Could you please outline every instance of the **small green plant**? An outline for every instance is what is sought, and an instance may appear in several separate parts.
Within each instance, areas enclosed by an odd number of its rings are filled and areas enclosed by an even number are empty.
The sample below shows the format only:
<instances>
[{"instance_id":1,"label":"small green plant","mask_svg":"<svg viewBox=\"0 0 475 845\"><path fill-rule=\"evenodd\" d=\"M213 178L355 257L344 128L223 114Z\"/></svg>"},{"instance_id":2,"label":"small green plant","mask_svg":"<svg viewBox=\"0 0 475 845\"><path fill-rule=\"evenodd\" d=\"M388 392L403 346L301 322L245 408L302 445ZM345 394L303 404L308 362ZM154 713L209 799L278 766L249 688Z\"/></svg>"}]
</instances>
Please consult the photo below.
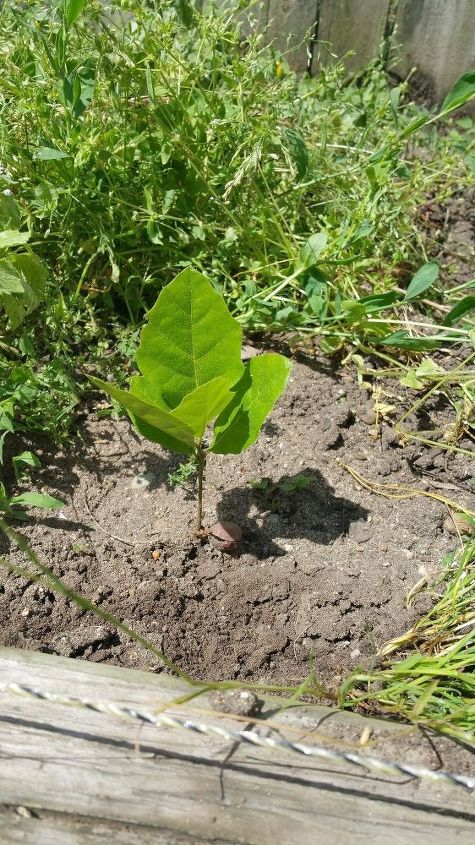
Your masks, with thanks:
<instances>
[{"instance_id":1,"label":"small green plant","mask_svg":"<svg viewBox=\"0 0 475 845\"><path fill-rule=\"evenodd\" d=\"M305 490L312 486L312 478L300 472L299 474L282 479L276 482L267 476L260 479L251 480L250 485L256 496L264 506L274 513L293 510L294 505L290 500L301 490Z\"/></svg>"},{"instance_id":2,"label":"small green plant","mask_svg":"<svg viewBox=\"0 0 475 845\"><path fill-rule=\"evenodd\" d=\"M261 492L270 492L275 493L282 492L291 494L301 489L306 489L312 485L312 479L301 473L280 482L274 482L268 477L251 481L250 484L253 490Z\"/></svg>"},{"instance_id":3,"label":"small green plant","mask_svg":"<svg viewBox=\"0 0 475 845\"><path fill-rule=\"evenodd\" d=\"M33 251L13 251L27 243L31 236L31 232L19 230L20 220L20 210L14 198L8 193L0 193L0 306L5 312L9 322L9 329L16 329L28 313L35 309L43 298L47 276L47 271L45 266Z\"/></svg>"},{"instance_id":4,"label":"small green plant","mask_svg":"<svg viewBox=\"0 0 475 845\"><path fill-rule=\"evenodd\" d=\"M58 510L63 507L64 503L48 494L33 492L27 492L9 497L6 491L4 484L0 481L0 514L4 514L9 517L19 520L24 519L24 515L21 509L22 506L27 506Z\"/></svg>"},{"instance_id":5,"label":"small green plant","mask_svg":"<svg viewBox=\"0 0 475 845\"><path fill-rule=\"evenodd\" d=\"M196 475L197 466L193 455L189 460L180 463L178 467L168 473L167 479L170 486L172 487L185 485L189 478Z\"/></svg>"},{"instance_id":6,"label":"small green plant","mask_svg":"<svg viewBox=\"0 0 475 845\"><path fill-rule=\"evenodd\" d=\"M125 407L138 431L147 438L173 451L195 457L198 482L196 532L202 530L203 481L208 453L239 454L255 442L266 417L285 388L291 367L290 362L282 355L271 353L261 355L244 364L241 360L242 329L239 323L231 316L223 299L204 276L188 267L163 289L148 316L149 321L142 331L136 359L141 374L132 377L129 392L93 377L92 382ZM207 426L214 421L214 430L209 446L205 438Z\"/></svg>"}]
</instances>

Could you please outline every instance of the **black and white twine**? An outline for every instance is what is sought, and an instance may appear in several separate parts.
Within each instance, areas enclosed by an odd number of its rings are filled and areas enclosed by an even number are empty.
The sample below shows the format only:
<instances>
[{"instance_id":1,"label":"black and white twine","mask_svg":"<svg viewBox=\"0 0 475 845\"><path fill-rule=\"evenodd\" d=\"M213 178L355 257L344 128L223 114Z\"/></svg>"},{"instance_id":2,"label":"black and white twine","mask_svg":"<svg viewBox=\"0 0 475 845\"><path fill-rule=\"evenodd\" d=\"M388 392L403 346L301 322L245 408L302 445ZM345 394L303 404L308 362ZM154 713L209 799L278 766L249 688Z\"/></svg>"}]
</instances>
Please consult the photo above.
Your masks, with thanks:
<instances>
[{"instance_id":1,"label":"black and white twine","mask_svg":"<svg viewBox=\"0 0 475 845\"><path fill-rule=\"evenodd\" d=\"M184 719L162 713L156 715L112 702L93 701L86 699L64 696L18 684L11 684L6 687L6 691L54 703L82 708L163 728L188 730L228 742L253 745L262 748L289 752L300 755L321 759L339 764L348 764L368 771L391 776L407 775L411 777L448 785L462 787L469 790L475 790L475 778L407 763L385 760L369 755L330 749L326 747L293 742L280 737L263 736L251 730L231 731L218 725L211 725L188 718Z\"/></svg>"}]
</instances>

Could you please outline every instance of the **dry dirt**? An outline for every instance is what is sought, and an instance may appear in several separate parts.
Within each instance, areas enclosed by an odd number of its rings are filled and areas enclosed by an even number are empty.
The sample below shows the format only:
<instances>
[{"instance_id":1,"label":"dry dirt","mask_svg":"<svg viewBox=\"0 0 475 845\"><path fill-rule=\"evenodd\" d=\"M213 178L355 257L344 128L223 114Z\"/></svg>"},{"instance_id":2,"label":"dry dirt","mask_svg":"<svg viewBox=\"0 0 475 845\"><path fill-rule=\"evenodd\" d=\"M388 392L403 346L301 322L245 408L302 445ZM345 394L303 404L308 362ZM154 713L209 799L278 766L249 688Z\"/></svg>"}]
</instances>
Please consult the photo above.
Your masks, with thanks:
<instances>
[{"instance_id":1,"label":"dry dirt","mask_svg":"<svg viewBox=\"0 0 475 845\"><path fill-rule=\"evenodd\" d=\"M67 453L33 444L43 466L34 476L34 487L57 495L66 503L60 516L36 512L24 529L35 551L68 585L138 630L194 677L211 679L237 678L266 683L298 684L305 678L312 657L318 679L331 688L354 667L374 665L379 646L408 628L432 602L423 592L408 609L405 596L423 576L433 577L441 566L441 558L459 542L443 527L448 508L434 499L391 500L378 496L356 483L342 464L349 464L365 477L378 482L405 482L425 492L440 492L473 506L474 461L417 446L400 446L392 428L385 423L375 431L374 405L367 391L357 386L352 372L331 370L326 360L304 358L295 362L289 385L256 444L241 456L211 456L207 473L204 524L209 526L218 519L232 520L243 526L244 538L239 554L229 555L191 537L195 505L192 485L171 487L167 476L180 462L160 448L139 438L125 419L118 421L96 415L105 404L97 396L96 407L88 410ZM0 587L1 644L157 671L161 664L149 653L69 601L13 575L3 575ZM308 479L308 487L287 493L279 485L302 474ZM445 407L438 401L426 407L432 425L445 419ZM269 478L274 484L260 491L249 482ZM426 429L428 422L424 415L412 423ZM9 558L19 561L21 556L12 549Z\"/></svg>"}]
</instances>

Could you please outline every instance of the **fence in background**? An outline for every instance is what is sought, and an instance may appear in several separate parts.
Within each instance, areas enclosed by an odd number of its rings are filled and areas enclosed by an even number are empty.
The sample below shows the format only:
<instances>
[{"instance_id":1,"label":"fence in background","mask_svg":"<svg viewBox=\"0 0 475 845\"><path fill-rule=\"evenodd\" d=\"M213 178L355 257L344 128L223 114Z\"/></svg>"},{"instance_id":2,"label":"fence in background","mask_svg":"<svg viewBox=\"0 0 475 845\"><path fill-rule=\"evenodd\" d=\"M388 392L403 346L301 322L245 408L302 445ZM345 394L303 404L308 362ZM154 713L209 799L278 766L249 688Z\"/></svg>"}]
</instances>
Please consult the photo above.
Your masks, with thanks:
<instances>
[{"instance_id":1,"label":"fence in background","mask_svg":"<svg viewBox=\"0 0 475 845\"><path fill-rule=\"evenodd\" d=\"M345 61L349 71L353 71L377 56L383 37L395 32L396 42L401 45L400 61L394 70L403 78L416 66L418 87L429 100L440 101L460 75L475 68L475 0L256 0L249 10L243 13L246 27L250 18L256 20L255 26L265 32L265 39L274 43L279 50L288 51L289 64L297 71L315 71L320 63L331 60L330 50L323 42L329 42L333 53L340 57L352 51ZM230 0L225 0L222 4L228 7L235 4Z\"/></svg>"}]
</instances>

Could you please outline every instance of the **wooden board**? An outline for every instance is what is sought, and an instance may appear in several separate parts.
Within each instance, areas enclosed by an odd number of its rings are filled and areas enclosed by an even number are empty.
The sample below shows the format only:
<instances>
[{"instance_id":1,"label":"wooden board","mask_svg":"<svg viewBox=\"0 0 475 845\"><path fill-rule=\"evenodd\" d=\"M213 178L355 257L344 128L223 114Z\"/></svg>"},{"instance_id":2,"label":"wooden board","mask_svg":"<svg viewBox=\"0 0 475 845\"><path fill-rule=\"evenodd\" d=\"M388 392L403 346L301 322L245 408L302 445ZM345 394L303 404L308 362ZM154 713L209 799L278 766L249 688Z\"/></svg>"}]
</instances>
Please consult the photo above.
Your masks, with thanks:
<instances>
[{"instance_id":1,"label":"wooden board","mask_svg":"<svg viewBox=\"0 0 475 845\"><path fill-rule=\"evenodd\" d=\"M399 0L396 18L396 41L402 45L400 69L405 76L412 68L417 67L422 86L427 85L427 94L433 94L433 98L440 102L460 75L475 67L475 0Z\"/></svg>"},{"instance_id":2,"label":"wooden board","mask_svg":"<svg viewBox=\"0 0 475 845\"><path fill-rule=\"evenodd\" d=\"M389 10L389 0L321 0L318 28L318 38L319 46L315 49L312 70L316 72L320 63L327 63L331 58L328 48L321 42L328 42L331 46L331 50L339 59L352 50L354 54L345 58L345 65L351 73L377 56L384 33Z\"/></svg>"},{"instance_id":3,"label":"wooden board","mask_svg":"<svg viewBox=\"0 0 475 845\"><path fill-rule=\"evenodd\" d=\"M269 7L269 0L254 0L247 5L244 9L238 9L239 4L237 0L219 0L219 5L223 13L230 12L236 9L233 19L237 22L241 22L241 33L245 36L253 35L264 31L267 24ZM198 0L198 8L204 12L212 13L215 8L215 3L207 0Z\"/></svg>"},{"instance_id":4,"label":"wooden board","mask_svg":"<svg viewBox=\"0 0 475 845\"><path fill-rule=\"evenodd\" d=\"M309 64L310 33L315 26L317 6L316 0L270 0L266 39L274 44L277 49L286 54L286 58L292 68L297 71L302 72L306 71Z\"/></svg>"},{"instance_id":5,"label":"wooden board","mask_svg":"<svg viewBox=\"0 0 475 845\"><path fill-rule=\"evenodd\" d=\"M217 714L206 697L179 704L177 700L189 688L172 678L29 652L0 649L0 843L91 845L101 842L183 845L204 842L256 845L364 845L406 845L411 841L423 845L472 845L475 834L475 799L459 789L365 774L356 769L246 746L237 746L189 732L138 726L111 716L13 695L4 691L8 683L24 683L52 692L100 700L110 700L205 721L236 730L244 726L235 716ZM330 711L320 708L300 708L275 715L279 700L264 701L262 720L277 725L282 735L318 742L318 731L328 730ZM363 724L378 729L382 722L339 713L330 720L338 736L357 736ZM397 747L408 735L406 726L384 725Z\"/></svg>"}]
</instances>

